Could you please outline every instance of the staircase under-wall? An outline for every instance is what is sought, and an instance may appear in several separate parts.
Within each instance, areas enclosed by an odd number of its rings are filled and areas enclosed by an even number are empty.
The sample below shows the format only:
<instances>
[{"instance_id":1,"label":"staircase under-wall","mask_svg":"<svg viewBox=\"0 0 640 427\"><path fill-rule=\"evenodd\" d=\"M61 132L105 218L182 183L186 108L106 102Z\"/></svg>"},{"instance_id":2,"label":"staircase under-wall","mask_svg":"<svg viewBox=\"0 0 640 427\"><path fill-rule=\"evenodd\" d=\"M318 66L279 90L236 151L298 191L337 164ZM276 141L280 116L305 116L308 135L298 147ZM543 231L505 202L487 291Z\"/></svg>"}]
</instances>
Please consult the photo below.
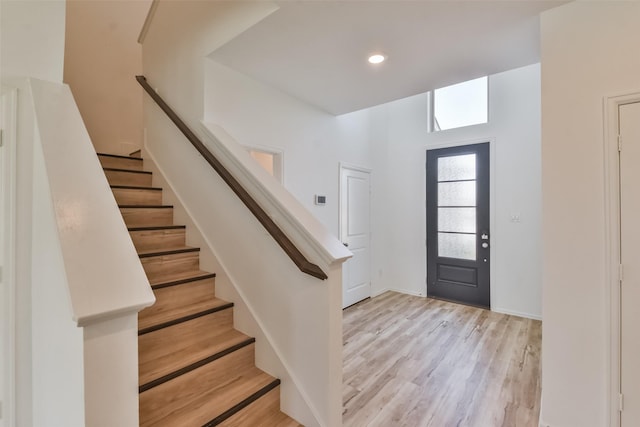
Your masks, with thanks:
<instances>
[{"instance_id":1,"label":"staircase under-wall","mask_svg":"<svg viewBox=\"0 0 640 427\"><path fill-rule=\"evenodd\" d=\"M258 369L254 362L255 339L243 334L233 328L233 304L215 297L215 274L199 269L199 248L185 246L185 226L173 224L173 207L162 204L162 189L152 187L152 173L143 169L143 159L139 157L98 154L99 158L156 298L156 303L139 313L139 406L141 426L301 426L280 410L280 381Z\"/></svg>"}]
</instances>

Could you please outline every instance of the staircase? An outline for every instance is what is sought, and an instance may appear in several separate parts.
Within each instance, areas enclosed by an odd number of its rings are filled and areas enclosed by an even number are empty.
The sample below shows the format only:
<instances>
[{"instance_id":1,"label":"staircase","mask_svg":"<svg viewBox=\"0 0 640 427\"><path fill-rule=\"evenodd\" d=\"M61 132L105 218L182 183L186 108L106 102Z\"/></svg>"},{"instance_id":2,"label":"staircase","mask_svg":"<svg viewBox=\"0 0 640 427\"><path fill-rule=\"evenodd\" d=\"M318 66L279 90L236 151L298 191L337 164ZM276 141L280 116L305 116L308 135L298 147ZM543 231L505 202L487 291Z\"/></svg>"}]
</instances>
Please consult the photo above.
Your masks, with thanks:
<instances>
[{"instance_id":1,"label":"staircase","mask_svg":"<svg viewBox=\"0 0 640 427\"><path fill-rule=\"evenodd\" d=\"M284 427L301 425L280 411L279 390L280 380L271 377L254 366L255 340L233 329L233 304L215 297L215 274L199 270L199 248L185 246L185 225L173 225L173 206L162 205L162 189L152 187L152 173L143 170L143 161L141 157L98 154L99 158L156 298L155 304L139 313L139 396L140 426L280 426Z\"/></svg>"}]
</instances>

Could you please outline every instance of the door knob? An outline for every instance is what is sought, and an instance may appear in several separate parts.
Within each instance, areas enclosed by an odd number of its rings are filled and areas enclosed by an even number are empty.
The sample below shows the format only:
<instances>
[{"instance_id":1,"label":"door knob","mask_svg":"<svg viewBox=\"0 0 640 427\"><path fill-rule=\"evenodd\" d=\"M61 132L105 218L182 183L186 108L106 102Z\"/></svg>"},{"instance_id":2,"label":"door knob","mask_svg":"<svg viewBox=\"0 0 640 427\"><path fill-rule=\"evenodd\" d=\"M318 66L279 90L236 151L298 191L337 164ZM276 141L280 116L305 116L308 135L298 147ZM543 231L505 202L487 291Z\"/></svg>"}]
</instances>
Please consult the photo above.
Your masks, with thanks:
<instances>
[{"instance_id":1,"label":"door knob","mask_svg":"<svg viewBox=\"0 0 640 427\"><path fill-rule=\"evenodd\" d=\"M482 244L482 248L486 248L485 249L489 247L489 244L487 242L483 242Z\"/></svg>"},{"instance_id":2,"label":"door knob","mask_svg":"<svg viewBox=\"0 0 640 427\"><path fill-rule=\"evenodd\" d=\"M348 243L344 242L343 241L343 245L346 247L350 246L349 245Z\"/></svg>"}]
</instances>

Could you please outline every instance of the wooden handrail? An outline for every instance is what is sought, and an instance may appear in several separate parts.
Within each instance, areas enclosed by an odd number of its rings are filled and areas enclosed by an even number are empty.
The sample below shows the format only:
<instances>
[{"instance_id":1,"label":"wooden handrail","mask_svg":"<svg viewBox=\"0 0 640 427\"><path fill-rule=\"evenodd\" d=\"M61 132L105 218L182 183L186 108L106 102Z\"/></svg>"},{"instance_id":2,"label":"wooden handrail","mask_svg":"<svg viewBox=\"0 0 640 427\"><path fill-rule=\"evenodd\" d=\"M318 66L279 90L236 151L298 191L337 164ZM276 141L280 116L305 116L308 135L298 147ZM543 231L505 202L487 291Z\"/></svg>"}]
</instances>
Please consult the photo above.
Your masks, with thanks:
<instances>
[{"instance_id":1,"label":"wooden handrail","mask_svg":"<svg viewBox=\"0 0 640 427\"><path fill-rule=\"evenodd\" d=\"M192 144L196 149L220 176L247 207L302 272L323 280L328 277L319 266L308 261L295 245L235 178L179 117L164 101L149 84L144 76L135 76L138 82Z\"/></svg>"}]
</instances>

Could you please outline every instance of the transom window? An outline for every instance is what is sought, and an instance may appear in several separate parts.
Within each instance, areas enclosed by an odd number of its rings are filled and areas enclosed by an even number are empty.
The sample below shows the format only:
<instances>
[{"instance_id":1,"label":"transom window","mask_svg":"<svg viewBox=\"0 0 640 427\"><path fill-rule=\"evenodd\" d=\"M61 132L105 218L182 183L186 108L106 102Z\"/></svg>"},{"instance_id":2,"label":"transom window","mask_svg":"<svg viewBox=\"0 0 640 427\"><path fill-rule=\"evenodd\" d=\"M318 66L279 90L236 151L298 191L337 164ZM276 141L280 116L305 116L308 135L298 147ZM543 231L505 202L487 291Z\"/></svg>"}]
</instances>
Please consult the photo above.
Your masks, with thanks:
<instances>
[{"instance_id":1,"label":"transom window","mask_svg":"<svg viewBox=\"0 0 640 427\"><path fill-rule=\"evenodd\" d=\"M449 86L438 89L432 92L431 117L431 131L437 131L446 130L484 123L488 123L488 77L485 76L480 78Z\"/></svg>"}]
</instances>

